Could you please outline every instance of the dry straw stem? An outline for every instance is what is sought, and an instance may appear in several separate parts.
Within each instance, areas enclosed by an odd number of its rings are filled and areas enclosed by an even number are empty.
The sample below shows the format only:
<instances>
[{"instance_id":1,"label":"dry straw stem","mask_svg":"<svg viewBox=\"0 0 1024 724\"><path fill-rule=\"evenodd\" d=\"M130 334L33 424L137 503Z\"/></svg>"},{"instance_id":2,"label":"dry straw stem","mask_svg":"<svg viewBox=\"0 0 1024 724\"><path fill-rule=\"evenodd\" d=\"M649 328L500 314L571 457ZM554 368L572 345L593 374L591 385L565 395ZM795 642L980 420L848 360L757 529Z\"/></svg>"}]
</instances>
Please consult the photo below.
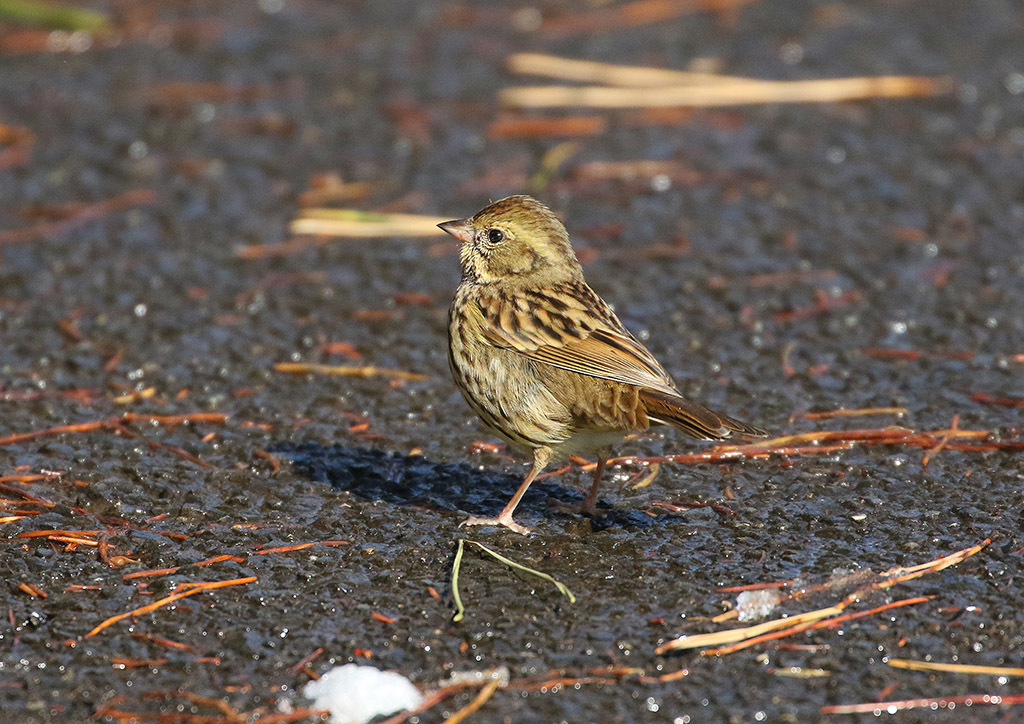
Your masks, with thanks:
<instances>
[{"instance_id":1,"label":"dry straw stem","mask_svg":"<svg viewBox=\"0 0 1024 724\"><path fill-rule=\"evenodd\" d=\"M310 208L302 211L299 218L291 222L290 229L291 233L361 238L390 237L426 237L444 235L437 225L449 220L448 218L411 214L385 214L346 209ZM244 255L244 248L239 253Z\"/></svg>"},{"instance_id":2,"label":"dry straw stem","mask_svg":"<svg viewBox=\"0 0 1024 724\"><path fill-rule=\"evenodd\" d=\"M879 701L848 705L831 705L820 708L821 715L838 714L872 714L878 716L883 712L891 714L917 708L924 708L934 711L941 708L951 710L958 705L968 707L985 705L1000 706L1009 706L1024 703L1024 695L1005 696L994 694L974 694L974 695L938 697L888 701ZM1000 721L1012 721L1012 719L1004 718Z\"/></svg>"},{"instance_id":3,"label":"dry straw stem","mask_svg":"<svg viewBox=\"0 0 1024 724\"><path fill-rule=\"evenodd\" d=\"M935 671L966 674L978 674L1000 676L1024 676L1024 668L945 663L898 659L888 659L887 664L895 668L919 671Z\"/></svg>"},{"instance_id":4,"label":"dry straw stem","mask_svg":"<svg viewBox=\"0 0 1024 724\"><path fill-rule=\"evenodd\" d=\"M278 363L274 365L274 371L292 374L321 374L354 377L384 377L412 381L421 381L427 379L427 375L403 370L383 368L372 366L339 366L308 363Z\"/></svg>"},{"instance_id":5,"label":"dry straw stem","mask_svg":"<svg viewBox=\"0 0 1024 724\"><path fill-rule=\"evenodd\" d=\"M876 577L869 571L863 572L875 580L865 585L858 586L854 593L850 594L845 600L851 602L871 591L887 589L899 583L919 577L927 573L937 572L963 561L979 552L990 543L990 539L985 539L982 543L955 552L928 562L907 568L899 566L889 569ZM791 594L780 598L780 602L797 598L829 589L833 589L851 580L870 580L858 571L850 577L845 577L839 580L800 589ZM713 618L716 623L737 618L739 612L734 609Z\"/></svg>"},{"instance_id":6,"label":"dry straw stem","mask_svg":"<svg viewBox=\"0 0 1024 724\"><path fill-rule=\"evenodd\" d=\"M885 590L899 583L950 567L977 553L989 544L991 540L987 539L981 543L925 563L910 567L896 566L881 574L875 581L859 588L833 606L761 623L753 626L710 633L684 636L667 642L656 649L657 654L678 650L734 644L728 647L702 652L707 655L729 653L763 641L790 635L812 628L826 627L845 621L898 607L927 601L929 597L918 597L890 603L867 611L857 612L840 616L847 606L857 602L873 591ZM738 617L738 613L734 610L716 620Z\"/></svg>"},{"instance_id":7,"label":"dry straw stem","mask_svg":"<svg viewBox=\"0 0 1024 724\"><path fill-rule=\"evenodd\" d=\"M745 83L728 82L723 84L662 86L651 88L629 88L594 86L524 86L508 88L499 92L499 100L505 107L526 108L645 108L668 107L710 107L778 103L823 103L874 98L931 96L948 92L952 86L949 79L905 76L879 76L799 81L773 81L751 80Z\"/></svg>"},{"instance_id":8,"label":"dry straw stem","mask_svg":"<svg viewBox=\"0 0 1024 724\"><path fill-rule=\"evenodd\" d=\"M710 84L719 85L749 85L761 82L753 79L702 72L682 71L650 67L619 65L586 60L573 59L538 53L517 53L508 58L507 65L509 72L542 76L562 80L632 88L646 88Z\"/></svg>"},{"instance_id":9,"label":"dry straw stem","mask_svg":"<svg viewBox=\"0 0 1024 724\"><path fill-rule=\"evenodd\" d=\"M502 684L501 679L494 679L488 682L471 702L456 712L445 720L445 724L457 724L478 710L494 693Z\"/></svg>"},{"instance_id":10,"label":"dry straw stem","mask_svg":"<svg viewBox=\"0 0 1024 724\"><path fill-rule=\"evenodd\" d=\"M666 643L656 649L656 653L660 655L666 652L732 643L749 639L781 629L792 627L807 626L823 619L840 614L845 608L841 604L789 617L773 620L752 626L704 634L682 636Z\"/></svg>"}]
</instances>

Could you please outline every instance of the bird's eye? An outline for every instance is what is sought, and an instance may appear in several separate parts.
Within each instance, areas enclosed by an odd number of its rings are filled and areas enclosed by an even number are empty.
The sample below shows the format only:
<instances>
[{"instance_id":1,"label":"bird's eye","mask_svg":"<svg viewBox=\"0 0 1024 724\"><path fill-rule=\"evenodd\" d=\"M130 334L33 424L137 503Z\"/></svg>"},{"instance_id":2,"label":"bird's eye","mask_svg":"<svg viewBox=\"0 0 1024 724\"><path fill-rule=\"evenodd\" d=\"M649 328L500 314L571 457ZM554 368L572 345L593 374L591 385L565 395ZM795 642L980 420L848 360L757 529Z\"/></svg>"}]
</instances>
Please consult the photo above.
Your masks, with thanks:
<instances>
[{"instance_id":1,"label":"bird's eye","mask_svg":"<svg viewBox=\"0 0 1024 724\"><path fill-rule=\"evenodd\" d=\"M498 244L503 240L505 236L504 232L500 229L494 228L490 228L487 233L487 237L488 241L492 244Z\"/></svg>"}]
</instances>

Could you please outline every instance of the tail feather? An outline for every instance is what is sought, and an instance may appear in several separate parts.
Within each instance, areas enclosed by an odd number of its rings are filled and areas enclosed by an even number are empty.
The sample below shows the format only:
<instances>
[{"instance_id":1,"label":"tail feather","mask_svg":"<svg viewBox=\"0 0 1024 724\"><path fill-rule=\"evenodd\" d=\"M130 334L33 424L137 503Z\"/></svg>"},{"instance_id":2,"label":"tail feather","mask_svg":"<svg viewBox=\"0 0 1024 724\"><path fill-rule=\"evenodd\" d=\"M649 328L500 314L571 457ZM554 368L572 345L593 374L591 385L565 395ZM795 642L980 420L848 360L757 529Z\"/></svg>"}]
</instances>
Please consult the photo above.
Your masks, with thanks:
<instances>
[{"instance_id":1,"label":"tail feather","mask_svg":"<svg viewBox=\"0 0 1024 724\"><path fill-rule=\"evenodd\" d=\"M695 438L707 440L744 439L767 436L767 432L755 426L734 419L677 396L646 388L640 391L640 398L645 406L649 420L673 427Z\"/></svg>"}]
</instances>

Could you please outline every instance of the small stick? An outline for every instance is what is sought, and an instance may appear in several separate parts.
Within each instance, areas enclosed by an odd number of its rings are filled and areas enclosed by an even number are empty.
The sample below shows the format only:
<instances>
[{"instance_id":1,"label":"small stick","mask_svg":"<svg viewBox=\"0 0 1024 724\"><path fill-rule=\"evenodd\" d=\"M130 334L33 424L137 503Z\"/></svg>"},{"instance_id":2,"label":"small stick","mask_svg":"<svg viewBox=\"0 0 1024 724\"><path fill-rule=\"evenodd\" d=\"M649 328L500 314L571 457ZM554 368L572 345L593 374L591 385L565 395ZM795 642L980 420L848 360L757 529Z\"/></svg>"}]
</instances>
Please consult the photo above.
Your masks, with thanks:
<instances>
[{"instance_id":1,"label":"small stick","mask_svg":"<svg viewBox=\"0 0 1024 724\"><path fill-rule=\"evenodd\" d=\"M378 376L413 381L419 381L427 379L427 375L403 370L383 368L372 366L365 366L329 365L309 363L295 363L288 362L274 364L274 371L293 374L307 374L311 373L369 378Z\"/></svg>"},{"instance_id":2,"label":"small stick","mask_svg":"<svg viewBox=\"0 0 1024 724\"><path fill-rule=\"evenodd\" d=\"M156 667L167 663L169 659L165 658L140 660L115 657L111 657L111 662L114 666L126 669L133 668Z\"/></svg>"},{"instance_id":3,"label":"small stick","mask_svg":"<svg viewBox=\"0 0 1024 724\"><path fill-rule=\"evenodd\" d=\"M937 671L967 674L979 674L1001 676L1024 676L1024 668L945 663L898 659L888 659L887 664L896 668L919 671Z\"/></svg>"},{"instance_id":4,"label":"small stick","mask_svg":"<svg viewBox=\"0 0 1024 724\"><path fill-rule=\"evenodd\" d=\"M386 719L377 722L377 724L400 724L406 721L410 718L431 709L450 695L466 688L470 685L461 683L447 686L425 696L421 703L412 709L406 710L398 713ZM265 718L260 722L266 722Z\"/></svg>"},{"instance_id":5,"label":"small stick","mask_svg":"<svg viewBox=\"0 0 1024 724\"><path fill-rule=\"evenodd\" d=\"M222 424L228 419L228 415L216 413L198 413L166 416L134 413L127 414L89 422L64 425L11 435L0 438L0 446L24 442L42 437L73 433L91 432L98 430L106 430L119 431L126 423L143 421L170 427L186 423L199 422Z\"/></svg>"},{"instance_id":6,"label":"small stick","mask_svg":"<svg viewBox=\"0 0 1024 724\"><path fill-rule=\"evenodd\" d=\"M950 441L949 435L945 435L940 438L938 443L933 447L927 450L922 459L922 468L926 468L933 457L946 448ZM959 422L959 414L955 414L952 420L950 430L953 431L957 430Z\"/></svg>"},{"instance_id":7,"label":"small stick","mask_svg":"<svg viewBox=\"0 0 1024 724\"><path fill-rule=\"evenodd\" d=\"M734 12L744 5L756 0L633 0L624 4L567 14L542 22L539 30L541 34L551 37L586 34L608 31L617 31L629 27L638 27L668 21L681 16L702 12Z\"/></svg>"},{"instance_id":8,"label":"small stick","mask_svg":"<svg viewBox=\"0 0 1024 724\"><path fill-rule=\"evenodd\" d=\"M317 248L327 245L331 240L327 237L313 237L293 239L281 243L257 244L236 247L235 253L238 258L250 260L276 257L288 255L312 248Z\"/></svg>"},{"instance_id":9,"label":"small stick","mask_svg":"<svg viewBox=\"0 0 1024 724\"><path fill-rule=\"evenodd\" d=\"M324 651L323 647L319 647L303 658L287 671L292 674L295 675L313 661L321 655Z\"/></svg>"},{"instance_id":10,"label":"small stick","mask_svg":"<svg viewBox=\"0 0 1024 724\"><path fill-rule=\"evenodd\" d=\"M24 499L27 504L39 505L45 507L51 508L55 507L55 503L44 498L37 496L13 486L2 483L0 483L0 492L18 496Z\"/></svg>"},{"instance_id":11,"label":"small stick","mask_svg":"<svg viewBox=\"0 0 1024 724\"><path fill-rule=\"evenodd\" d=\"M266 460L270 463L272 475L279 473L282 467L281 461L271 453L261 448L253 448L253 453L254 457Z\"/></svg>"},{"instance_id":12,"label":"small stick","mask_svg":"<svg viewBox=\"0 0 1024 724\"><path fill-rule=\"evenodd\" d=\"M92 637L113 624L130 617L147 613L154 611L170 603L195 594L224 587L252 583L259 579L255 576L224 581L202 582L183 584L181 588L170 595L146 605L121 614L116 615L105 620L85 635L85 638Z\"/></svg>"},{"instance_id":13,"label":"small stick","mask_svg":"<svg viewBox=\"0 0 1024 724\"><path fill-rule=\"evenodd\" d=\"M982 392L976 392L971 395L970 399L975 402L988 405L1012 408L1024 408L1024 397L996 397L988 393Z\"/></svg>"},{"instance_id":14,"label":"small stick","mask_svg":"<svg viewBox=\"0 0 1024 724\"><path fill-rule=\"evenodd\" d=\"M194 651L195 647L188 644L174 641L153 634L145 633L131 633L131 637L150 641L166 648L177 649L181 650Z\"/></svg>"},{"instance_id":15,"label":"small stick","mask_svg":"<svg viewBox=\"0 0 1024 724\"><path fill-rule=\"evenodd\" d=\"M806 419L812 420L827 419L838 417L867 416L872 415L887 415L889 414L901 416L907 414L908 410L903 407L877 407L873 408L865 408L853 409L841 408L833 410L817 412L808 412L801 415Z\"/></svg>"},{"instance_id":16,"label":"small stick","mask_svg":"<svg viewBox=\"0 0 1024 724\"><path fill-rule=\"evenodd\" d=\"M59 477L64 473L54 472L47 472L43 473L34 473L27 475L0 475L0 482L36 482L40 480L47 480L55 477Z\"/></svg>"},{"instance_id":17,"label":"small stick","mask_svg":"<svg viewBox=\"0 0 1024 724\"><path fill-rule=\"evenodd\" d=\"M960 351L956 350L936 351L871 347L860 350L868 356L879 359L895 359L915 361L924 358L939 358L960 361L972 361L977 354L972 351Z\"/></svg>"},{"instance_id":18,"label":"small stick","mask_svg":"<svg viewBox=\"0 0 1024 724\"><path fill-rule=\"evenodd\" d=\"M36 141L36 136L29 128L0 124L0 146L6 146L6 148L0 148L0 170L10 167L24 164L30 158L32 149Z\"/></svg>"},{"instance_id":19,"label":"small stick","mask_svg":"<svg viewBox=\"0 0 1024 724\"><path fill-rule=\"evenodd\" d=\"M158 197L153 190L142 190L130 191L116 197L97 203L84 205L69 217L61 220L41 223L28 227L0 232L0 247L28 242L60 235L87 222L104 216L108 214L154 203Z\"/></svg>"},{"instance_id":20,"label":"small stick","mask_svg":"<svg viewBox=\"0 0 1024 724\"><path fill-rule=\"evenodd\" d=\"M976 706L984 705L1007 706L1024 703L1024 695L1007 696L990 694L973 695L870 702L850 705L833 705L825 706L820 709L820 714L845 714L874 713L903 711L916 708L926 708L930 709L945 708L955 705Z\"/></svg>"},{"instance_id":21,"label":"small stick","mask_svg":"<svg viewBox=\"0 0 1024 724\"><path fill-rule=\"evenodd\" d=\"M475 712L487 701L502 684L501 679L493 679L485 685L474 699L468 704L444 720L444 724L458 724Z\"/></svg>"},{"instance_id":22,"label":"small stick","mask_svg":"<svg viewBox=\"0 0 1024 724\"><path fill-rule=\"evenodd\" d=\"M18 582L17 588L31 597L46 599L47 595L41 587L35 584L23 582Z\"/></svg>"},{"instance_id":23,"label":"small stick","mask_svg":"<svg viewBox=\"0 0 1024 724\"><path fill-rule=\"evenodd\" d=\"M823 454L860 445L898 445L927 448L935 447L944 436L952 440L969 440L978 442L947 442L945 449L969 452L986 452L996 450L1024 450L1024 441L985 439L993 437L992 431L955 429L919 432L900 426L889 426L884 428L875 428L801 433L779 437L761 442L737 445L718 445L706 452L650 457L625 456L608 460L607 465L640 464L671 462L689 464L705 462L722 462L775 455L779 456ZM594 469L594 462L581 467L584 471Z\"/></svg>"},{"instance_id":24,"label":"small stick","mask_svg":"<svg viewBox=\"0 0 1024 724\"><path fill-rule=\"evenodd\" d=\"M253 552L254 555L263 555L289 552L301 550L317 545L317 542L308 542L304 543L287 545L271 548L255 550Z\"/></svg>"},{"instance_id":25,"label":"small stick","mask_svg":"<svg viewBox=\"0 0 1024 724\"><path fill-rule=\"evenodd\" d=\"M98 530L76 530L54 529L45 529L47 530L26 531L18 534L16 538L56 537L88 537L98 535L104 531Z\"/></svg>"},{"instance_id":26,"label":"small stick","mask_svg":"<svg viewBox=\"0 0 1024 724\"><path fill-rule=\"evenodd\" d=\"M603 116L581 116L565 118L527 118L509 117L499 118L492 122L487 130L487 137L493 139L512 139L566 137L572 138L598 135L606 131L607 122Z\"/></svg>"},{"instance_id":27,"label":"small stick","mask_svg":"<svg viewBox=\"0 0 1024 724\"><path fill-rule=\"evenodd\" d=\"M725 587L715 589L715 592L720 593L743 592L744 591L759 590L788 587L796 582L796 579L789 580L763 583L758 583Z\"/></svg>"},{"instance_id":28,"label":"small stick","mask_svg":"<svg viewBox=\"0 0 1024 724\"><path fill-rule=\"evenodd\" d=\"M180 565L161 569L150 569L124 574L122 580L130 580L147 577L172 574L177 572L185 566ZM229 554L222 554L208 559L191 564L199 567L210 565L214 563L230 560L237 562L244 562L246 558Z\"/></svg>"},{"instance_id":29,"label":"small stick","mask_svg":"<svg viewBox=\"0 0 1024 724\"><path fill-rule=\"evenodd\" d=\"M556 687L572 687L583 684L592 684L611 685L620 683L621 679L604 676L594 676L566 677L562 676L537 682L514 682L509 684L508 688L517 690L526 691L550 690Z\"/></svg>"}]
</instances>

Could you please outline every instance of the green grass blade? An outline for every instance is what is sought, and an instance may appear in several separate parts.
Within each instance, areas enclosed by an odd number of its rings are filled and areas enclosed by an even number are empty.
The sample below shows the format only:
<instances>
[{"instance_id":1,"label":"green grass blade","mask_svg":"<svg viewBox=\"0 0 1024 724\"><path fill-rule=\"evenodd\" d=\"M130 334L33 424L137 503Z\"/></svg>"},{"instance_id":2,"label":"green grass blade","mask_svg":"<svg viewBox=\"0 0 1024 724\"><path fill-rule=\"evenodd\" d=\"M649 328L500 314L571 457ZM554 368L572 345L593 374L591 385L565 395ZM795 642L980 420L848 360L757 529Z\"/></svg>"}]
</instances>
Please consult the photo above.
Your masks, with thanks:
<instances>
[{"instance_id":1,"label":"green grass blade","mask_svg":"<svg viewBox=\"0 0 1024 724\"><path fill-rule=\"evenodd\" d=\"M453 565L451 583L453 596L456 608L456 612L452 619L452 623L457 623L464 619L465 612L465 608L462 602L458 586L459 575L464 549L464 539L458 539L458 546Z\"/></svg>"},{"instance_id":2,"label":"green grass blade","mask_svg":"<svg viewBox=\"0 0 1024 724\"><path fill-rule=\"evenodd\" d=\"M576 599L574 595L568 587L548 574L542 572L528 567L518 563L490 549L482 544L475 541L470 540L465 542L471 543L501 562L511 567L551 582L556 587L558 591L569 599L570 603L575 603ZM460 539L460 553L462 542Z\"/></svg>"}]
</instances>

